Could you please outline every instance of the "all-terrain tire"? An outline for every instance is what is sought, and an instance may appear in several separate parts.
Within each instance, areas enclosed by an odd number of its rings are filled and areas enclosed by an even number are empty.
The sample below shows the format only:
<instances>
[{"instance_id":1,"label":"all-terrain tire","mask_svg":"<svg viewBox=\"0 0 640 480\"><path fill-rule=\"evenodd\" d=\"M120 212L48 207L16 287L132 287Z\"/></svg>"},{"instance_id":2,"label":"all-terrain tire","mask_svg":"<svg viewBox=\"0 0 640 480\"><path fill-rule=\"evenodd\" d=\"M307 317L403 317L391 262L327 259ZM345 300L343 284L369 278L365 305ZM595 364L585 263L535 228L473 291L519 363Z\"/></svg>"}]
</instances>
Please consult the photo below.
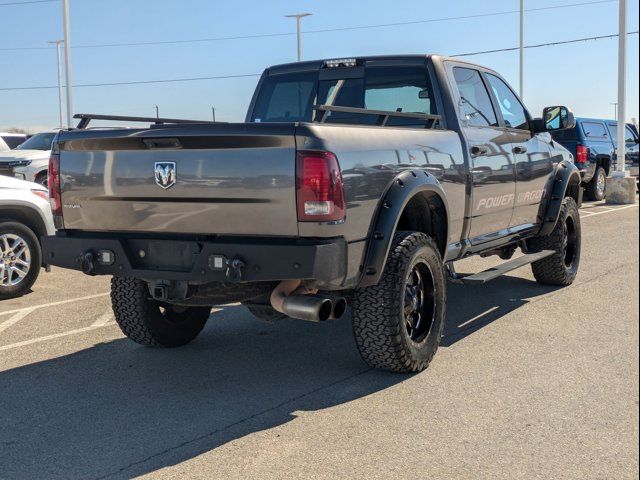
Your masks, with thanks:
<instances>
[{"instance_id":1,"label":"all-terrain tire","mask_svg":"<svg viewBox=\"0 0 640 480\"><path fill-rule=\"evenodd\" d=\"M21 223L13 221L0 221L0 236L10 239L9 243L20 244L16 248L17 252L5 250L5 245L0 245L1 250L0 261L5 263L5 258L8 263L3 266L2 275L0 275L0 299L5 299L19 297L29 292L39 275L42 261L42 255L39 241L35 233L28 227ZM19 262L20 272L10 273L8 269L12 262ZM29 267L25 267L28 262Z\"/></svg>"},{"instance_id":2,"label":"all-terrain tire","mask_svg":"<svg viewBox=\"0 0 640 480\"><path fill-rule=\"evenodd\" d=\"M116 321L122 331L127 337L141 345L159 347L176 347L184 345L191 341L200 333L209 318L211 307L177 307L163 304L150 298L149 292L145 282L139 279L126 277L113 277L111 283L111 296L112 306Z\"/></svg>"},{"instance_id":3,"label":"all-terrain tire","mask_svg":"<svg viewBox=\"0 0 640 480\"><path fill-rule=\"evenodd\" d=\"M596 201L600 201L604 199L606 194L606 173L605 169L601 166L597 166L594 176L586 186L585 192L588 199ZM604 189L601 190L599 187L599 182L604 182Z\"/></svg>"},{"instance_id":4,"label":"all-terrain tire","mask_svg":"<svg viewBox=\"0 0 640 480\"><path fill-rule=\"evenodd\" d=\"M439 345L445 321L446 307L446 280L442 259L436 244L430 237L423 233L402 231L395 234L382 277L377 285L358 289L355 292L352 311L352 324L355 340L361 356L366 363L373 367L396 372L417 372L425 369L433 358ZM423 284L430 283L432 287L428 302L429 312L423 316L431 322L424 323L422 328L428 328L421 336L413 338L406 321L406 303L409 297L410 279L416 269L422 269Z\"/></svg>"},{"instance_id":5,"label":"all-terrain tire","mask_svg":"<svg viewBox=\"0 0 640 480\"><path fill-rule=\"evenodd\" d=\"M581 227L579 211L575 200L570 197L565 197L559 216L553 231L547 236L531 238L528 242L529 251L555 250L554 254L532 264L532 271L537 282L546 285L568 286L573 283L578 272L581 250Z\"/></svg>"}]
</instances>

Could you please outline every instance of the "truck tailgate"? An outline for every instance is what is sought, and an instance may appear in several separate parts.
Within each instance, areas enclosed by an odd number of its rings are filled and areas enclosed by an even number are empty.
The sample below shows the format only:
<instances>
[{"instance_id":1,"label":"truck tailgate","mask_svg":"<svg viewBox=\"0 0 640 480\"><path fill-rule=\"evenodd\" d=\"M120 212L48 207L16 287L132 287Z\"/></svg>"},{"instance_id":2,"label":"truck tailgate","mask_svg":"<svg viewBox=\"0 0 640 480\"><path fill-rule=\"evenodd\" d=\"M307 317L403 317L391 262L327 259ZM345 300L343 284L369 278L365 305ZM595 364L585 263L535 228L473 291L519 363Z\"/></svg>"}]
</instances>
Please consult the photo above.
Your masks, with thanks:
<instances>
[{"instance_id":1,"label":"truck tailgate","mask_svg":"<svg viewBox=\"0 0 640 480\"><path fill-rule=\"evenodd\" d=\"M60 136L60 165L64 228L91 231L118 231L228 235L297 236L295 176L295 125L228 124L224 125L195 125L134 130L95 130L63 132Z\"/></svg>"}]
</instances>

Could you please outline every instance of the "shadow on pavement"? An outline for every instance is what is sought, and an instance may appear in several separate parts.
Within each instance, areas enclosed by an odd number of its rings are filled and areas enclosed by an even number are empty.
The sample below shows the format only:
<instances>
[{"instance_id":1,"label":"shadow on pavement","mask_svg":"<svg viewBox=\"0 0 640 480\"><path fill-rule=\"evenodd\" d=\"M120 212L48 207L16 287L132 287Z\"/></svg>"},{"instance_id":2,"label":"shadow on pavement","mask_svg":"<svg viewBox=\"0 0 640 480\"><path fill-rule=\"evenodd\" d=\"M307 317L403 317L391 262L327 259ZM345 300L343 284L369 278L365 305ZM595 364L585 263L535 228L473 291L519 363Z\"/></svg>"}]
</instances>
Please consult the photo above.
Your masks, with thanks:
<instances>
[{"instance_id":1,"label":"shadow on pavement","mask_svg":"<svg viewBox=\"0 0 640 480\"><path fill-rule=\"evenodd\" d=\"M447 320L440 346L448 347L522 306L530 302L533 298L547 294L558 289L559 287L541 285L534 281L517 277L503 276L483 286L467 286L450 283L448 285Z\"/></svg>"},{"instance_id":2,"label":"shadow on pavement","mask_svg":"<svg viewBox=\"0 0 640 480\"><path fill-rule=\"evenodd\" d=\"M290 320L267 324L255 320L241 307L233 307L214 314L202 335L189 346L173 350L159 350L140 347L125 339L112 340L69 355L27 365L0 373L0 479L133 477L183 462L233 440L292 421L296 418L295 412L320 410L364 397L404 381L408 376L370 370L360 359L353 342L348 320L319 325ZM448 322L442 346L449 346L522 305L530 298L551 291L529 281L506 276L486 287L465 287L450 285Z\"/></svg>"},{"instance_id":3,"label":"shadow on pavement","mask_svg":"<svg viewBox=\"0 0 640 480\"><path fill-rule=\"evenodd\" d=\"M403 381L408 376L370 370L360 359L353 343L348 321L319 325L290 320L267 324L254 320L243 307L233 307L214 314L202 335L189 346L171 350L143 348L126 339L117 339L71 354L0 373L0 479L132 477L180 463L235 439L295 420L295 411L312 411L326 408L366 396Z\"/></svg>"}]
</instances>

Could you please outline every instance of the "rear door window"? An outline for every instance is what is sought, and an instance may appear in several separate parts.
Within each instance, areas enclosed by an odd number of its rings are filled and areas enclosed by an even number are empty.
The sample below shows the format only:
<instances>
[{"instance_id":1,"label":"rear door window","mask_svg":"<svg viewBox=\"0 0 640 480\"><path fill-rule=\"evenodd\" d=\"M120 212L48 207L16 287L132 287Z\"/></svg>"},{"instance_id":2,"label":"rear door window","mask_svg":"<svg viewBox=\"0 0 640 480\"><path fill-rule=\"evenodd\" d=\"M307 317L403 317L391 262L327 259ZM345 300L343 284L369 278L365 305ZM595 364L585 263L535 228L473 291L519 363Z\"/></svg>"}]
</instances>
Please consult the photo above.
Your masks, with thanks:
<instances>
[{"instance_id":1,"label":"rear door window","mask_svg":"<svg viewBox=\"0 0 640 480\"><path fill-rule=\"evenodd\" d=\"M604 138L608 137L605 127L603 123L595 122L582 122L582 128L584 133L587 138Z\"/></svg>"},{"instance_id":2,"label":"rear door window","mask_svg":"<svg viewBox=\"0 0 640 480\"><path fill-rule=\"evenodd\" d=\"M468 126L479 127L498 126L497 118L488 92L478 70L461 67L453 67L453 74L460 97L460 114L463 120L467 121Z\"/></svg>"}]
</instances>

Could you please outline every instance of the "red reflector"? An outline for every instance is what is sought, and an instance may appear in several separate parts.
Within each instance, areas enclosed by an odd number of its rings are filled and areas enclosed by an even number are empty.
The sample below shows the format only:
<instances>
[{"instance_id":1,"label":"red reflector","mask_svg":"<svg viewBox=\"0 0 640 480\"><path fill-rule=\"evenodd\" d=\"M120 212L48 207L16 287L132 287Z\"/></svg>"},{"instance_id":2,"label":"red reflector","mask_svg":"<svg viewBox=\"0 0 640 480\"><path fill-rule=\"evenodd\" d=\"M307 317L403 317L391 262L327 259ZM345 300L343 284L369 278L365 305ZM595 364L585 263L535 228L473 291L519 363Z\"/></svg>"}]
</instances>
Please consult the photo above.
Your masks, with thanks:
<instances>
[{"instance_id":1,"label":"red reflector","mask_svg":"<svg viewBox=\"0 0 640 480\"><path fill-rule=\"evenodd\" d=\"M337 158L331 152L313 151L300 151L297 155L297 212L299 221L318 221L322 222L343 220L345 216L345 210L343 184L341 173Z\"/></svg>"},{"instance_id":2,"label":"red reflector","mask_svg":"<svg viewBox=\"0 0 640 480\"><path fill-rule=\"evenodd\" d=\"M576 151L576 156L575 163L587 163L589 150L586 146L582 145L578 145Z\"/></svg>"},{"instance_id":3,"label":"red reflector","mask_svg":"<svg viewBox=\"0 0 640 480\"><path fill-rule=\"evenodd\" d=\"M62 209L60 185L60 154L52 154L49 159L48 176L49 200L53 216L62 216Z\"/></svg>"}]
</instances>

